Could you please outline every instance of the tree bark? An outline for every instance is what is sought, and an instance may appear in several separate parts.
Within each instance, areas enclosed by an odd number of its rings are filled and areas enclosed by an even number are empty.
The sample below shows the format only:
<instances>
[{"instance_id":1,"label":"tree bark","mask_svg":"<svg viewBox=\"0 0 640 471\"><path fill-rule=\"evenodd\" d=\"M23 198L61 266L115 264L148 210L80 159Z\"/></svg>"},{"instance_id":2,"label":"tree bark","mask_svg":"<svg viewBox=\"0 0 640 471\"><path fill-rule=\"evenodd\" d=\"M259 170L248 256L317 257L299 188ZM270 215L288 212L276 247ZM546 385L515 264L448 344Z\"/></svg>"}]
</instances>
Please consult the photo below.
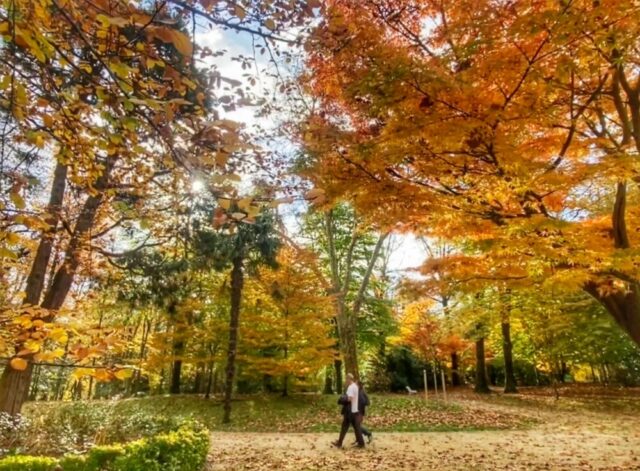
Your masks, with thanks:
<instances>
[{"instance_id":1,"label":"tree bark","mask_svg":"<svg viewBox=\"0 0 640 471\"><path fill-rule=\"evenodd\" d=\"M612 270L586 283L583 288L605 308L618 324L630 337L640 347L640 280L617 271ZM612 229L614 248L624 250L630 248L630 244L625 219L626 200L627 196L625 182L617 182L616 197L612 212ZM619 283L625 286L615 286ZM636 143L640 149L640 142Z\"/></svg>"},{"instance_id":2,"label":"tree bark","mask_svg":"<svg viewBox=\"0 0 640 471\"><path fill-rule=\"evenodd\" d=\"M41 299L46 274L50 259L53 243L53 239L58 227L61 206L63 202L66 188L66 180L68 167L58 162L56 165L47 210L48 216L45 220L49 228L43 232L26 282L24 306L37 306ZM27 400L33 372L33 366L29 358L25 358L29 363L25 370L15 370L7 363L0 378L0 411L13 415L19 414L23 403ZM21 349L18 345L16 350Z\"/></svg>"},{"instance_id":3,"label":"tree bark","mask_svg":"<svg viewBox=\"0 0 640 471\"><path fill-rule=\"evenodd\" d=\"M205 394L205 399L209 399L212 391L213 378L214 374L214 363L212 362L211 361L208 367L208 377Z\"/></svg>"},{"instance_id":4,"label":"tree bark","mask_svg":"<svg viewBox=\"0 0 640 471\"><path fill-rule=\"evenodd\" d=\"M476 378L474 390L476 393L480 393L485 394L490 392L486 373L485 354L485 347L484 343L485 341L484 337L483 337L476 340Z\"/></svg>"},{"instance_id":5,"label":"tree bark","mask_svg":"<svg viewBox=\"0 0 640 471\"><path fill-rule=\"evenodd\" d=\"M332 379L329 367L325 367L325 379L324 383L323 394L327 395L328 394L333 394L333 390Z\"/></svg>"},{"instance_id":6,"label":"tree bark","mask_svg":"<svg viewBox=\"0 0 640 471\"><path fill-rule=\"evenodd\" d=\"M244 278L243 271L243 260L240 256L233 259L233 266L231 276L231 299L228 349L227 354L226 377L224 400L224 408L223 423L230 423L231 417L231 400L235 375L235 363L237 352L238 331L241 301Z\"/></svg>"},{"instance_id":7,"label":"tree bark","mask_svg":"<svg viewBox=\"0 0 640 471\"><path fill-rule=\"evenodd\" d=\"M503 347L503 351L505 371L505 382L504 393L517 393L517 388L513 365L512 342L511 343L510 322L502 322Z\"/></svg>"},{"instance_id":8,"label":"tree bark","mask_svg":"<svg viewBox=\"0 0 640 471\"><path fill-rule=\"evenodd\" d=\"M85 238L90 230L94 225L98 210L103 200L105 190L107 186L110 173L114 163L113 159L109 159L102 174L98 178L95 184L95 194L88 196L82 208L67 248L64 260L54 277L50 288L47 292L42 303L42 307L49 310L57 310L61 308L71 287L78 267L80 263L81 248Z\"/></svg>"},{"instance_id":9,"label":"tree bark","mask_svg":"<svg viewBox=\"0 0 640 471\"><path fill-rule=\"evenodd\" d=\"M184 341L180 340L175 340L173 344L173 354L175 358L172 365L172 369L170 391L171 394L180 394L181 390L181 383L182 361L181 357L184 351Z\"/></svg>"},{"instance_id":10,"label":"tree bark","mask_svg":"<svg viewBox=\"0 0 640 471\"><path fill-rule=\"evenodd\" d=\"M640 346L640 285L634 280L626 278L627 277L618 279L626 284L625 289L614 287L611 279L604 278L600 280L588 282L584 287L585 291L598 301L608 312L616 322L629 336L636 344Z\"/></svg>"},{"instance_id":11,"label":"tree bark","mask_svg":"<svg viewBox=\"0 0 640 471\"><path fill-rule=\"evenodd\" d=\"M75 226L67 248L64 261L54 276L50 287L44 297L41 307L49 311L55 311L61 308L71 287L75 274L80 263L80 249L88 232L93 226L98 209L103 199L104 194L115 159L110 158L106 163L103 173L98 177L94 186L95 192L86 199ZM30 357L24 357L29 363L26 369L21 371L15 370L8 365L0 378L0 411L14 415L20 412L22 405L25 401L30 387L33 369ZM56 215L64 197L65 184L62 179L66 180L66 170L56 166L49 206L51 210L52 221L57 225L58 220ZM36 303L41 294L36 292L36 287L42 288L44 281L44 275L41 271L46 269L45 258L48 264L51 248L48 242L44 242L44 246L40 255L37 266L38 273L30 274L32 286L27 288L33 290L28 299ZM42 318L49 323L54 315L50 312ZM34 261L33 269L37 267Z\"/></svg>"},{"instance_id":12,"label":"tree bark","mask_svg":"<svg viewBox=\"0 0 640 471\"><path fill-rule=\"evenodd\" d=\"M334 365L336 380L336 391L338 394L342 394L343 390L343 385L342 366L342 362L340 359L336 359L335 361L334 359Z\"/></svg>"},{"instance_id":13,"label":"tree bark","mask_svg":"<svg viewBox=\"0 0 640 471\"><path fill-rule=\"evenodd\" d=\"M356 337L358 318L375 264L380 255L384 241L389 233L381 234L367 263L366 269L351 309L347 306L346 299L351 283L351 278L353 255L359 236L358 225L354 224L353 233L350 244L347 250L344 269L341 274L335 243L333 215L331 210L325 214L325 232L327 240L332 286L331 291L334 297L336 320L340 351L342 355L346 372L353 374L355 378L359 380L359 372Z\"/></svg>"},{"instance_id":14,"label":"tree bark","mask_svg":"<svg viewBox=\"0 0 640 471\"><path fill-rule=\"evenodd\" d=\"M452 386L460 386L461 384L460 374L458 370L459 366L459 361L458 357L457 352L451 352L451 374Z\"/></svg>"}]
</instances>

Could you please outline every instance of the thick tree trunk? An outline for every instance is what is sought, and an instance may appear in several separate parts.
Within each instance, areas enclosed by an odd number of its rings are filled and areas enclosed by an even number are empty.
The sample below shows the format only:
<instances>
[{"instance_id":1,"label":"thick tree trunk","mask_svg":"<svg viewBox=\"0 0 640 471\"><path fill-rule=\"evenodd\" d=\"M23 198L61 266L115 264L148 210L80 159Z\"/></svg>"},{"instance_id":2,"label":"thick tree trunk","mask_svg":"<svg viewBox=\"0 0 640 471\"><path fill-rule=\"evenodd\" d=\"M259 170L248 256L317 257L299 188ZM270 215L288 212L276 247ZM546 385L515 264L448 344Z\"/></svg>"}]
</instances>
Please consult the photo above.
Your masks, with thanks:
<instances>
[{"instance_id":1,"label":"thick tree trunk","mask_svg":"<svg viewBox=\"0 0 640 471\"><path fill-rule=\"evenodd\" d=\"M626 286L624 289L612 287L612 279L603 278L602 280L588 282L583 288L604 307L617 323L629 336L636 344L640 346L640 284L633 280L627 279L627 277L622 277L618 280L625 282Z\"/></svg>"},{"instance_id":2,"label":"thick tree trunk","mask_svg":"<svg viewBox=\"0 0 640 471\"><path fill-rule=\"evenodd\" d=\"M67 166L57 163L55 169L47 211L48 216L45 220L48 226L47 230L42 233L38 248L28 276L25 291L24 305L35 306L39 304L43 289L47 269L50 260L53 243L53 238L58 228L60 208L63 202L66 186ZM30 362L26 370L16 370L7 364L0 378L0 411L13 415L20 413L22 405L27 399L30 388L33 371L33 366L29 358L24 358ZM17 346L18 351L21 346Z\"/></svg>"},{"instance_id":3,"label":"thick tree trunk","mask_svg":"<svg viewBox=\"0 0 640 471\"><path fill-rule=\"evenodd\" d=\"M517 393L517 388L513 365L512 342L511 343L510 322L502 322L503 347L503 351L505 371L505 382L504 393Z\"/></svg>"},{"instance_id":4,"label":"thick tree trunk","mask_svg":"<svg viewBox=\"0 0 640 471\"><path fill-rule=\"evenodd\" d=\"M231 276L231 299L229 331L229 338L227 355L226 378L224 400L224 408L223 423L229 423L231 419L231 400L235 375L235 361L237 352L238 330L243 284L243 260L240 256L233 259L233 266Z\"/></svg>"},{"instance_id":5,"label":"thick tree trunk","mask_svg":"<svg viewBox=\"0 0 640 471\"><path fill-rule=\"evenodd\" d=\"M477 393L490 393L486 372L484 338L481 338L476 341L476 378L474 390Z\"/></svg>"},{"instance_id":6,"label":"thick tree trunk","mask_svg":"<svg viewBox=\"0 0 640 471\"><path fill-rule=\"evenodd\" d=\"M39 304L44 285L46 272L51 256L54 236L58 228L60 213L60 209L63 202L66 186L66 181L68 166L57 163L55 170L50 197L47 209L48 216L45 221L49 227L42 235L38 247L27 281L24 304L35 306Z\"/></svg>"},{"instance_id":7,"label":"thick tree trunk","mask_svg":"<svg viewBox=\"0 0 640 471\"><path fill-rule=\"evenodd\" d=\"M458 370L459 368L459 364L457 352L451 352L451 376L452 386L460 386L461 382L460 375Z\"/></svg>"},{"instance_id":8,"label":"thick tree trunk","mask_svg":"<svg viewBox=\"0 0 640 471\"><path fill-rule=\"evenodd\" d=\"M94 225L96 216L103 199L111 170L114 164L113 159L110 159L101 175L97 180L95 184L96 193L87 197L80 213L67 249L63 263L57 271L42 303L43 308L51 310L57 310L61 308L71 287L81 259L81 249L90 230Z\"/></svg>"},{"instance_id":9,"label":"thick tree trunk","mask_svg":"<svg viewBox=\"0 0 640 471\"><path fill-rule=\"evenodd\" d=\"M352 310L347 307L346 296L351 287L353 254L359 237L358 223L354 224L351 241L347 250L343 268L341 271L335 241L333 214L331 210L325 214L325 232L327 239L332 285L332 293L334 297L339 346L347 373L353 374L355 378L359 380L359 370L357 358L357 349L356 336L358 321L358 316L365 299L365 295L376 263L380 255L383 244L389 233L380 235L367 264L364 275L353 303Z\"/></svg>"},{"instance_id":10,"label":"thick tree trunk","mask_svg":"<svg viewBox=\"0 0 640 471\"><path fill-rule=\"evenodd\" d=\"M640 280L619 271L612 270L602 274L599 278L593 279L584 285L584 290L594 298L601 303L618 324L630 337L640 347ZM616 188L616 196L612 213L612 229L614 248L624 250L631 248L625 220L626 201L627 195L625 182L618 182ZM626 140L630 139L631 135L628 129ZM636 140L636 144L640 149L640 142ZM625 286L616 286L618 282ZM636 131L640 133L640 128Z\"/></svg>"},{"instance_id":11,"label":"thick tree trunk","mask_svg":"<svg viewBox=\"0 0 640 471\"><path fill-rule=\"evenodd\" d=\"M27 399L30 388L33 371L33 363L29 362L27 368L21 371L13 369L10 365L6 366L0 379L0 411L14 416L19 414L23 404Z\"/></svg>"}]
</instances>

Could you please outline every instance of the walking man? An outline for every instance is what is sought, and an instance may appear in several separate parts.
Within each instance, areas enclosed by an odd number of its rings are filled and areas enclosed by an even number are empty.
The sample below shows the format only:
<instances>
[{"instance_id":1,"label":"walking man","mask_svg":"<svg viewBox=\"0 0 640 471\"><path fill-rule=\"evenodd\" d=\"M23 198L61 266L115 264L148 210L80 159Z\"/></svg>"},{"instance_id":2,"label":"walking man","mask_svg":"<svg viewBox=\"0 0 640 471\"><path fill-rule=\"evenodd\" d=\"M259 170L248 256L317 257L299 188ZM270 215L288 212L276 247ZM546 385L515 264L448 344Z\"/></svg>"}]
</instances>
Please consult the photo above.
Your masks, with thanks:
<instances>
[{"instance_id":1,"label":"walking man","mask_svg":"<svg viewBox=\"0 0 640 471\"><path fill-rule=\"evenodd\" d=\"M336 442L332 442L332 445L341 448L343 442L350 425L354 428L356 439L357 447L364 448L365 445L361 429L362 416L359 410L359 391L353 375L350 372L347 376L347 384L348 386L345 401L343 408L343 420L339 438Z\"/></svg>"},{"instance_id":2,"label":"walking man","mask_svg":"<svg viewBox=\"0 0 640 471\"><path fill-rule=\"evenodd\" d=\"M373 436L372 432L367 429L363 424L366 413L366 407L370 406L370 401L368 396L365 391L364 386L361 381L356 381L359 389L359 397L358 402L360 417L360 428L363 435L367 437L367 443L369 444L373 441Z\"/></svg>"}]
</instances>

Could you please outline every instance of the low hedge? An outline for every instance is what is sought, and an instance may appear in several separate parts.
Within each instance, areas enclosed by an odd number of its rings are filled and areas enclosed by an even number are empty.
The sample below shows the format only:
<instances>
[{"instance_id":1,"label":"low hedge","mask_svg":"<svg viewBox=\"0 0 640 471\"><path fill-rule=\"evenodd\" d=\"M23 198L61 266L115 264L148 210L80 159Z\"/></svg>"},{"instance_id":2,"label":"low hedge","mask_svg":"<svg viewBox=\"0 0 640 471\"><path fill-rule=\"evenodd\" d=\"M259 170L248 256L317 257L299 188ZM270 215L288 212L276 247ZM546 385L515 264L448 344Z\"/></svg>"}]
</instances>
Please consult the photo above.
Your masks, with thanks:
<instances>
[{"instance_id":1,"label":"low hedge","mask_svg":"<svg viewBox=\"0 0 640 471\"><path fill-rule=\"evenodd\" d=\"M209 447L209 435L206 429L198 426L189 425L182 427L175 431L139 440L123 445L96 446L85 455L68 455L61 458L22 456L11 456L0 460L0 471L200 471L204 468Z\"/></svg>"}]
</instances>

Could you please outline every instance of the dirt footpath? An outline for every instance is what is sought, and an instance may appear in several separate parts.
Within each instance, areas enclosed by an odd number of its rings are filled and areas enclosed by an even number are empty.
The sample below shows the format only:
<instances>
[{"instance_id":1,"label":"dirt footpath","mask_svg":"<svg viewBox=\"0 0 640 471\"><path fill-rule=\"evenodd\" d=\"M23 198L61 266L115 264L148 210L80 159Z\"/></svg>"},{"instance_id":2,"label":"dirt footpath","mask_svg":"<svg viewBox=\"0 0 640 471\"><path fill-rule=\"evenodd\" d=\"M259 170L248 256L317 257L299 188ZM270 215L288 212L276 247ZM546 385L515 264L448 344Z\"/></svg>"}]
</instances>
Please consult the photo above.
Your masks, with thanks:
<instances>
[{"instance_id":1,"label":"dirt footpath","mask_svg":"<svg viewBox=\"0 0 640 471\"><path fill-rule=\"evenodd\" d=\"M375 433L374 443L363 450L351 448L340 450L331 447L330 443L337 438L337 434L319 433L262 434L217 432L212 435L212 450L209 462L211 471L251 470L334 471L484 470L509 471L561 470L572 471L596 470L607 471L640 471L640 419L636 408L584 408L585 403L573 403L571 399L555 402L534 402L520 401L518 406L461 398L457 402L461 405L474 405L472 410L483 409L524 414L531 419L531 428L508 430L456 432ZM353 438L352 432L345 442L348 446Z\"/></svg>"},{"instance_id":2,"label":"dirt footpath","mask_svg":"<svg viewBox=\"0 0 640 471\"><path fill-rule=\"evenodd\" d=\"M364 471L371 470L606 470L640 470L640 420L635 431L628 429L617 434L607 427L600 431L588 427L582 428L579 421L573 424L542 425L526 431L442 432L418 433L377 433L372 445L363 450L349 448L342 450L332 448L329 443L336 438L335 434L320 433L292 434L213 433L210 471L251 470L324 470Z\"/></svg>"}]
</instances>

